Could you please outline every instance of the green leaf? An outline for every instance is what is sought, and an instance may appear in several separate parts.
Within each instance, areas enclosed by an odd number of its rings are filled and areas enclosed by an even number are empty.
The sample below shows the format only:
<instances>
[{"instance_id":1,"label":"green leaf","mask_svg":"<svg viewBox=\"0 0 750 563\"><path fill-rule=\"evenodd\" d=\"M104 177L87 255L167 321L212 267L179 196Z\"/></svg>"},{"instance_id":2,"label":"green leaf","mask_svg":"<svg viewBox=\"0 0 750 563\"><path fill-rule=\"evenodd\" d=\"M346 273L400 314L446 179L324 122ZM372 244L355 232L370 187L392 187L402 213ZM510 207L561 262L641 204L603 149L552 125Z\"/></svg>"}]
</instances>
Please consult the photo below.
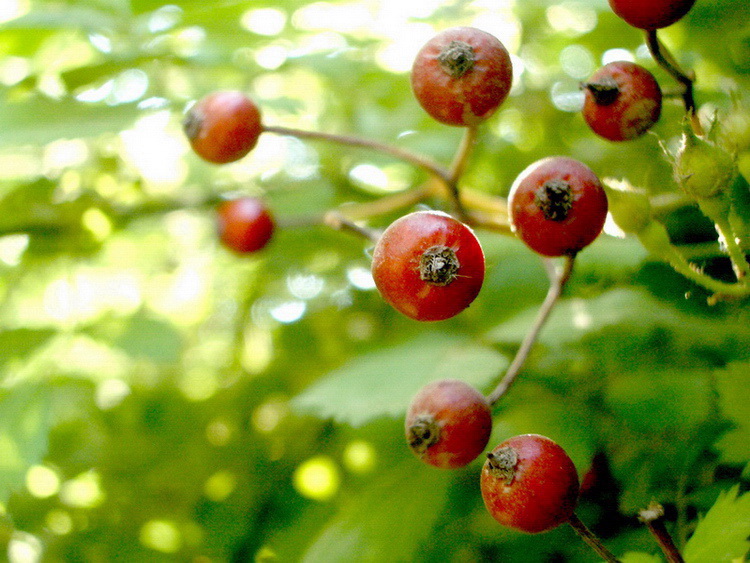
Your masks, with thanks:
<instances>
[{"instance_id":1,"label":"green leaf","mask_svg":"<svg viewBox=\"0 0 750 563\"><path fill-rule=\"evenodd\" d=\"M0 100L0 147L28 144L45 144L61 138L80 138L97 136L106 133L118 133L132 124L136 119L145 113L134 104L123 104L115 106L79 102L72 99L54 100L37 96L20 101Z\"/></svg>"},{"instance_id":2,"label":"green leaf","mask_svg":"<svg viewBox=\"0 0 750 563\"><path fill-rule=\"evenodd\" d=\"M97 10L74 6L64 6L56 3L46 5L2 25L2 29L84 29L90 32L94 32L111 29L117 26L118 20L110 15Z\"/></svg>"},{"instance_id":3,"label":"green leaf","mask_svg":"<svg viewBox=\"0 0 750 563\"><path fill-rule=\"evenodd\" d=\"M39 385L23 385L7 390L0 395L0 502L6 502L11 493L22 485L26 471L32 465L39 462L47 452L50 423L50 414L51 392L48 387Z\"/></svg>"},{"instance_id":4,"label":"green leaf","mask_svg":"<svg viewBox=\"0 0 750 563\"><path fill-rule=\"evenodd\" d=\"M666 369L657 374L650 371L642 373L622 374L610 380L606 390L605 403L619 420L628 423L631 427L658 433L665 432L682 433L699 424L710 415L713 398L709 372L705 370L690 371Z\"/></svg>"},{"instance_id":5,"label":"green leaf","mask_svg":"<svg viewBox=\"0 0 750 563\"><path fill-rule=\"evenodd\" d=\"M501 415L496 418L491 443L495 444L515 435L530 433L542 434L556 441L564 448L582 475L589 466L597 444L592 431L593 421L589 410L581 407L579 403L572 401L569 394L557 394L540 385L534 384L519 384L501 402Z\"/></svg>"},{"instance_id":6,"label":"green leaf","mask_svg":"<svg viewBox=\"0 0 750 563\"><path fill-rule=\"evenodd\" d=\"M657 299L642 289L631 287L619 287L589 299L577 297L563 299L558 303L540 334L538 341L548 346L555 347L571 346L606 333L610 338L617 328L628 332L619 336L631 339L635 337L651 334L656 327L667 329L676 336L685 338L689 346L696 347L695 335L700 334L700 346L705 347L720 347L730 341L734 342L749 335L745 326L725 319L718 321L689 315L676 309L668 303ZM491 341L506 344L514 344L521 341L533 323L539 307L535 307L494 328L488 335Z\"/></svg>"},{"instance_id":7,"label":"green leaf","mask_svg":"<svg viewBox=\"0 0 750 563\"><path fill-rule=\"evenodd\" d=\"M686 563L718 563L742 560L746 557L750 546L748 539L750 535L750 492L739 496L739 485L719 495L718 499L708 512L701 520L685 547L684 556Z\"/></svg>"},{"instance_id":8,"label":"green leaf","mask_svg":"<svg viewBox=\"0 0 750 563\"><path fill-rule=\"evenodd\" d=\"M547 345L564 346L577 342L586 336L613 326L627 324L648 326L659 325L675 325L679 318L677 312L668 308L643 291L629 288L618 288L589 299L574 297L561 300L556 306L540 335L539 341ZM489 335L490 340L503 343L513 343L520 342L528 331L536 315L537 306L494 328Z\"/></svg>"},{"instance_id":9,"label":"green leaf","mask_svg":"<svg viewBox=\"0 0 750 563\"><path fill-rule=\"evenodd\" d=\"M371 482L365 491L353 497L327 525L309 548L301 560L306 563L349 563L355 553L358 563L393 561L413 561L420 544L428 538L446 500L451 474L415 463L412 458L382 472Z\"/></svg>"},{"instance_id":10,"label":"green leaf","mask_svg":"<svg viewBox=\"0 0 750 563\"><path fill-rule=\"evenodd\" d=\"M137 358L146 359L158 364L172 364L178 362L183 346L182 336L172 324L140 312L130 318L122 333L116 338L114 344L122 349L130 355Z\"/></svg>"},{"instance_id":11,"label":"green leaf","mask_svg":"<svg viewBox=\"0 0 750 563\"><path fill-rule=\"evenodd\" d=\"M4 366L9 361L16 358L22 358L28 355L48 341L56 334L56 331L49 329L29 329L22 328L18 329L13 329L0 332L0 366Z\"/></svg>"},{"instance_id":12,"label":"green leaf","mask_svg":"<svg viewBox=\"0 0 750 563\"><path fill-rule=\"evenodd\" d=\"M748 374L750 373L750 363L744 362L737 362L716 373L716 381L721 411L731 422L734 426L715 444L721 453L722 460L727 463L744 465L750 463L750 403L747 399Z\"/></svg>"},{"instance_id":13,"label":"green leaf","mask_svg":"<svg viewBox=\"0 0 750 563\"><path fill-rule=\"evenodd\" d=\"M662 563L663 559L655 555L645 553L641 552L628 552L623 556L619 558L622 563Z\"/></svg>"},{"instance_id":14,"label":"green leaf","mask_svg":"<svg viewBox=\"0 0 750 563\"><path fill-rule=\"evenodd\" d=\"M507 364L506 358L494 350L463 337L441 333L431 332L420 336L410 342L358 357L321 379L293 400L293 406L302 411L358 426L380 416L398 416L405 411L412 396L427 382L444 378L459 378L479 388L483 387L499 375Z\"/></svg>"}]
</instances>

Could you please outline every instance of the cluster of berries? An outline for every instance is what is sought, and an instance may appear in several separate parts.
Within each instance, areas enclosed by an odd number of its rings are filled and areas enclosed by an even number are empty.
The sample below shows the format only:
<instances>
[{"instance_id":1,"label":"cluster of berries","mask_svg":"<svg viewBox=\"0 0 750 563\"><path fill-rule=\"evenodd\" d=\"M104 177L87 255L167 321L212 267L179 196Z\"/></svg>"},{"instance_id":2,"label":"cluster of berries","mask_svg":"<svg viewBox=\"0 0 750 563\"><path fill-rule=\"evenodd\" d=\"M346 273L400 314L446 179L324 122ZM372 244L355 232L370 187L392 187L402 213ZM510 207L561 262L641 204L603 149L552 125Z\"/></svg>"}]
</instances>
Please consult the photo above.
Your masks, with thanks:
<instances>
[{"instance_id":1,"label":"cluster of berries","mask_svg":"<svg viewBox=\"0 0 750 563\"><path fill-rule=\"evenodd\" d=\"M468 307L478 295L484 279L485 263L482 247L470 226L440 211L417 211L397 219L378 237L373 254L372 275L382 298L403 314L418 321L437 321L453 317ZM424 110L437 121L451 126L474 127L488 119L509 96L513 73L511 59L504 45L491 34L471 27L455 27L437 34L418 52L410 74L413 93ZM512 231L532 250L545 257L573 256L595 240L603 228L608 210L607 196L596 174L582 162L563 156L549 156L530 165L514 181L507 200ZM548 530L571 519L580 488L576 468L564 450L550 439L532 433L508 439L488 453L481 474L481 491L488 510L501 524L532 533ZM440 469L466 466L485 450L492 430L491 406L486 397L464 382L450 378L428 384L415 395L406 415L405 428L408 445L421 460ZM660 117L662 97L658 82L647 69L625 60L604 65L584 85L583 119L596 134L613 142L635 139L650 129ZM239 91L212 93L190 107L183 126L194 151L207 161L219 164L239 160L254 148L264 128L258 106ZM275 224L264 202L255 198L239 198L218 207L221 242L237 252L255 252L269 243ZM630 25L651 31L672 24L686 14L695 0L609 0L612 9Z\"/></svg>"}]
</instances>

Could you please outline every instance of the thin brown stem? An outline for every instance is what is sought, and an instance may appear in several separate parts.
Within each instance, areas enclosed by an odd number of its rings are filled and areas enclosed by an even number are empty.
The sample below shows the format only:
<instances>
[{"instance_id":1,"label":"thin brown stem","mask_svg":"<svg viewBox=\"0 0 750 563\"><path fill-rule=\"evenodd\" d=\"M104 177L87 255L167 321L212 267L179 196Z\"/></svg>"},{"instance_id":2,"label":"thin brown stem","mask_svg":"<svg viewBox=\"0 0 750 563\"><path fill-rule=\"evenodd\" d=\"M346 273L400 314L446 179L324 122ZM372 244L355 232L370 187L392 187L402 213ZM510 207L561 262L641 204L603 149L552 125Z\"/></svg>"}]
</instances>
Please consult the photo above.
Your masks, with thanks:
<instances>
[{"instance_id":1,"label":"thin brown stem","mask_svg":"<svg viewBox=\"0 0 750 563\"><path fill-rule=\"evenodd\" d=\"M316 131L311 131L279 126L264 126L264 132L277 134L312 140L320 140L377 151L389 155L418 167L439 178L449 186L454 183L451 172L445 167L428 158L390 144L351 135L335 134Z\"/></svg>"},{"instance_id":2,"label":"thin brown stem","mask_svg":"<svg viewBox=\"0 0 750 563\"><path fill-rule=\"evenodd\" d=\"M449 168L450 175L454 181L457 181L464 173L472 151L476 143L479 129L475 126L470 126L465 128L462 138L453 160Z\"/></svg>"},{"instance_id":3,"label":"thin brown stem","mask_svg":"<svg viewBox=\"0 0 750 563\"><path fill-rule=\"evenodd\" d=\"M470 156L477 139L477 126L471 126L464 129L464 133L453 160L449 168L449 176L451 181L447 183L450 197L460 219L464 221L468 221L468 214L464 206L459 189L458 182L465 170Z\"/></svg>"},{"instance_id":4,"label":"thin brown stem","mask_svg":"<svg viewBox=\"0 0 750 563\"><path fill-rule=\"evenodd\" d=\"M354 220L359 219L366 219L392 213L398 210L411 207L421 202L430 195L430 189L426 183L405 191L383 196L372 201L356 203L346 203L339 207L339 211L347 217Z\"/></svg>"},{"instance_id":5,"label":"thin brown stem","mask_svg":"<svg viewBox=\"0 0 750 563\"><path fill-rule=\"evenodd\" d=\"M381 235L380 231L363 226L358 224L346 217L336 210L333 210L326 213L323 218L323 223L330 227L343 232L349 232L362 237L376 244Z\"/></svg>"},{"instance_id":6,"label":"thin brown stem","mask_svg":"<svg viewBox=\"0 0 750 563\"><path fill-rule=\"evenodd\" d=\"M657 34L657 30L646 30L646 42L650 52L656 63L673 77L677 81L682 85L682 97L686 112L689 117L694 132L698 135L704 135L702 126L696 114L696 108L693 91L694 78L691 73L684 71L676 60L665 46L660 41Z\"/></svg>"},{"instance_id":7,"label":"thin brown stem","mask_svg":"<svg viewBox=\"0 0 750 563\"><path fill-rule=\"evenodd\" d=\"M574 513L568 522L581 539L590 547L605 561L609 563L620 563L620 561L605 547L601 541L578 517L575 513Z\"/></svg>"},{"instance_id":8,"label":"thin brown stem","mask_svg":"<svg viewBox=\"0 0 750 563\"><path fill-rule=\"evenodd\" d=\"M487 397L487 401L491 406L497 403L501 397L505 395L515 381L542 329L563 292L564 288L572 275L575 259L574 255L566 255L563 267L559 270L553 267L551 261L546 262L549 268L550 286L545 299L539 309L535 320L531 328L524 338L514 358L502 379L495 389Z\"/></svg>"},{"instance_id":9,"label":"thin brown stem","mask_svg":"<svg viewBox=\"0 0 750 563\"><path fill-rule=\"evenodd\" d=\"M651 503L649 507L639 512L639 520L645 524L656 541L667 559L668 563L684 563L684 560L667 529L663 521L664 511L662 506L657 503Z\"/></svg>"}]
</instances>

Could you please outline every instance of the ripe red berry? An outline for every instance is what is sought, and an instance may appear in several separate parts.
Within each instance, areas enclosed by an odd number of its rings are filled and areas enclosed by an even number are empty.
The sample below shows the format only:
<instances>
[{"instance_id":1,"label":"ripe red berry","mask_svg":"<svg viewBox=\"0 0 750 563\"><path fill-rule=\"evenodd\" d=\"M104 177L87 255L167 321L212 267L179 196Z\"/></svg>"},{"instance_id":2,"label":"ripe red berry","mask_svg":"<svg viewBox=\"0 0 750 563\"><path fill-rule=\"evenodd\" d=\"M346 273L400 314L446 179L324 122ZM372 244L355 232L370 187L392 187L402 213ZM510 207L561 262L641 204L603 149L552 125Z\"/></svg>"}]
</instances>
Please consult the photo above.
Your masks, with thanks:
<instances>
[{"instance_id":1,"label":"ripe red berry","mask_svg":"<svg viewBox=\"0 0 750 563\"><path fill-rule=\"evenodd\" d=\"M585 164L570 158L558 156L542 159L530 165L515 180L509 193L509 210L512 228L518 237L535 252L545 256L573 255L595 240L601 231L607 216L608 206L607 196L597 176Z\"/></svg>"},{"instance_id":2,"label":"ripe red berry","mask_svg":"<svg viewBox=\"0 0 750 563\"><path fill-rule=\"evenodd\" d=\"M528 533L537 533L549 530L569 520L576 506L579 489L579 480L575 466L563 448L547 437L534 434L525 434L508 439L488 454L481 473L480 484L484 503L490 514L501 524Z\"/></svg>"},{"instance_id":3,"label":"ripe red berry","mask_svg":"<svg viewBox=\"0 0 750 563\"><path fill-rule=\"evenodd\" d=\"M444 213L432 211L419 211L399 218L386 229L375 246L372 264L372 274L376 285L383 298L401 313L416 320L427 321L443 320L456 315L470 305L481 289L485 271L484 253L478 240L471 229L459 221Z\"/></svg>"},{"instance_id":4,"label":"ripe red berry","mask_svg":"<svg viewBox=\"0 0 750 563\"><path fill-rule=\"evenodd\" d=\"M243 157L254 148L263 129L260 111L254 102L238 91L223 91L210 94L193 105L188 111L183 122L183 127L194 151L201 157L210 162L220 164L236 161Z\"/></svg>"},{"instance_id":5,"label":"ripe red berry","mask_svg":"<svg viewBox=\"0 0 750 563\"><path fill-rule=\"evenodd\" d=\"M583 84L585 96L583 115L586 122L595 133L604 138L613 141L621 141L634 139L642 135L652 127L659 119L662 105L662 94L659 85L651 72L639 65L626 61L617 61L605 65L592 75L588 82Z\"/></svg>"},{"instance_id":6,"label":"ripe red berry","mask_svg":"<svg viewBox=\"0 0 750 563\"><path fill-rule=\"evenodd\" d=\"M269 211L263 202L256 198L244 197L224 202L217 208L219 237L224 246L238 253L248 253L260 250L266 246L273 234L275 227L274 222Z\"/></svg>"},{"instance_id":7,"label":"ripe red berry","mask_svg":"<svg viewBox=\"0 0 750 563\"><path fill-rule=\"evenodd\" d=\"M503 44L493 35L472 27L455 27L439 33L424 45L417 55L412 68L411 81L413 92L420 105L436 120L449 125L460 126L475 125L489 118L506 98L510 90L512 81L512 66L509 54Z\"/></svg>"},{"instance_id":8,"label":"ripe red berry","mask_svg":"<svg viewBox=\"0 0 750 563\"><path fill-rule=\"evenodd\" d=\"M439 468L458 468L466 465L475 459L484 451L492 430L492 419L490 407L484 396L471 386L459 380L453 379L444 379L427 384L414 397L408 409L405 421L405 431L407 443L416 456L426 463Z\"/></svg>"},{"instance_id":9,"label":"ripe red berry","mask_svg":"<svg viewBox=\"0 0 750 563\"><path fill-rule=\"evenodd\" d=\"M686 15L694 4L696 0L609 0L610 8L621 18L631 26L646 30L652 30L666 27L676 22Z\"/></svg>"}]
</instances>

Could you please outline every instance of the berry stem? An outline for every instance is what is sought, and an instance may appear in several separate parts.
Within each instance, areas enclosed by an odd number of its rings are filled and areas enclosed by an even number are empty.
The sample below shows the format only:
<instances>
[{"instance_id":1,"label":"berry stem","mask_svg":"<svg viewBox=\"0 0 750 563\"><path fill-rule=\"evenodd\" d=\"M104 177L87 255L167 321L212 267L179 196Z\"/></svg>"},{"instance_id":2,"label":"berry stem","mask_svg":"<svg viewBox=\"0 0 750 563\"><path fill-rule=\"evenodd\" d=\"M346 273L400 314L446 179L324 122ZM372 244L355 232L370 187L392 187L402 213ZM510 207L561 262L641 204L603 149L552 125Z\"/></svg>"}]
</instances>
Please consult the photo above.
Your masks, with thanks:
<instances>
[{"instance_id":1,"label":"berry stem","mask_svg":"<svg viewBox=\"0 0 750 563\"><path fill-rule=\"evenodd\" d=\"M745 252L741 247L728 220L722 217L718 221L715 217L715 227L721 238L731 261L736 276L738 281L742 281L748 279L748 274L750 274L750 265L746 259Z\"/></svg>"},{"instance_id":2,"label":"berry stem","mask_svg":"<svg viewBox=\"0 0 750 563\"><path fill-rule=\"evenodd\" d=\"M646 30L646 42L650 52L657 64L672 76L677 81L682 85L682 96L686 111L690 119L691 126L696 135L704 135L703 128L696 114L696 109L693 90L694 77L689 73L683 70L669 51L658 38L657 30Z\"/></svg>"},{"instance_id":3,"label":"berry stem","mask_svg":"<svg viewBox=\"0 0 750 563\"><path fill-rule=\"evenodd\" d=\"M475 125L464 128L464 133L454 158L449 168L449 172L450 176L455 183L464 173L471 153L476 143L478 135L478 129Z\"/></svg>"},{"instance_id":4,"label":"berry stem","mask_svg":"<svg viewBox=\"0 0 750 563\"><path fill-rule=\"evenodd\" d=\"M339 212L352 220L361 219L366 219L392 213L398 210L408 208L418 204L424 200L430 195L431 191L429 183L425 183L421 185L405 191L387 195L368 202L354 203L346 203L339 208Z\"/></svg>"},{"instance_id":5,"label":"berry stem","mask_svg":"<svg viewBox=\"0 0 750 563\"><path fill-rule=\"evenodd\" d=\"M323 218L323 223L328 226L337 230L346 232L350 232L363 237L376 244L379 239L381 234L379 231L360 225L348 218L344 216L337 210L331 210L326 213Z\"/></svg>"},{"instance_id":6,"label":"berry stem","mask_svg":"<svg viewBox=\"0 0 750 563\"><path fill-rule=\"evenodd\" d=\"M450 179L446 184L449 190L449 195L456 210L459 219L465 222L469 220L469 216L463 203L458 185L458 180L463 174L465 170L470 156L477 139L477 126L469 126L464 129L462 138L453 160L448 170Z\"/></svg>"},{"instance_id":7,"label":"berry stem","mask_svg":"<svg viewBox=\"0 0 750 563\"><path fill-rule=\"evenodd\" d=\"M583 541L588 545L605 561L609 563L620 563L620 561L605 547L601 541L578 517L574 512L568 522Z\"/></svg>"},{"instance_id":8,"label":"berry stem","mask_svg":"<svg viewBox=\"0 0 750 563\"><path fill-rule=\"evenodd\" d=\"M684 559L677 548L663 521L664 511L662 506L657 503L651 503L648 508L640 511L638 516L639 520L645 524L657 542L665 556L668 563L684 563Z\"/></svg>"},{"instance_id":9,"label":"berry stem","mask_svg":"<svg viewBox=\"0 0 750 563\"><path fill-rule=\"evenodd\" d=\"M456 180L449 169L428 158L386 143L354 136L297 129L280 126L264 126L264 132L290 136L302 139L321 140L350 146L363 148L387 154L424 170L442 180L452 194L457 194ZM455 197L457 202L459 198Z\"/></svg>"},{"instance_id":10,"label":"berry stem","mask_svg":"<svg viewBox=\"0 0 750 563\"><path fill-rule=\"evenodd\" d=\"M723 282L705 274L691 264L678 248L671 243L665 225L656 221L651 221L647 227L638 234L639 239L646 249L660 259L668 263L674 270L690 280L714 293L709 302L715 302L719 299L729 297L745 297L750 295L750 286L745 278L741 282L733 283Z\"/></svg>"},{"instance_id":11,"label":"berry stem","mask_svg":"<svg viewBox=\"0 0 750 563\"><path fill-rule=\"evenodd\" d=\"M552 312L572 274L575 260L575 255L566 255L562 268L553 268L551 259L546 261L549 267L550 287L531 328L524 338L513 360L499 384L487 397L488 403L492 406L498 402L500 398L506 394L516 379L532 348L537 339L540 332Z\"/></svg>"}]
</instances>

